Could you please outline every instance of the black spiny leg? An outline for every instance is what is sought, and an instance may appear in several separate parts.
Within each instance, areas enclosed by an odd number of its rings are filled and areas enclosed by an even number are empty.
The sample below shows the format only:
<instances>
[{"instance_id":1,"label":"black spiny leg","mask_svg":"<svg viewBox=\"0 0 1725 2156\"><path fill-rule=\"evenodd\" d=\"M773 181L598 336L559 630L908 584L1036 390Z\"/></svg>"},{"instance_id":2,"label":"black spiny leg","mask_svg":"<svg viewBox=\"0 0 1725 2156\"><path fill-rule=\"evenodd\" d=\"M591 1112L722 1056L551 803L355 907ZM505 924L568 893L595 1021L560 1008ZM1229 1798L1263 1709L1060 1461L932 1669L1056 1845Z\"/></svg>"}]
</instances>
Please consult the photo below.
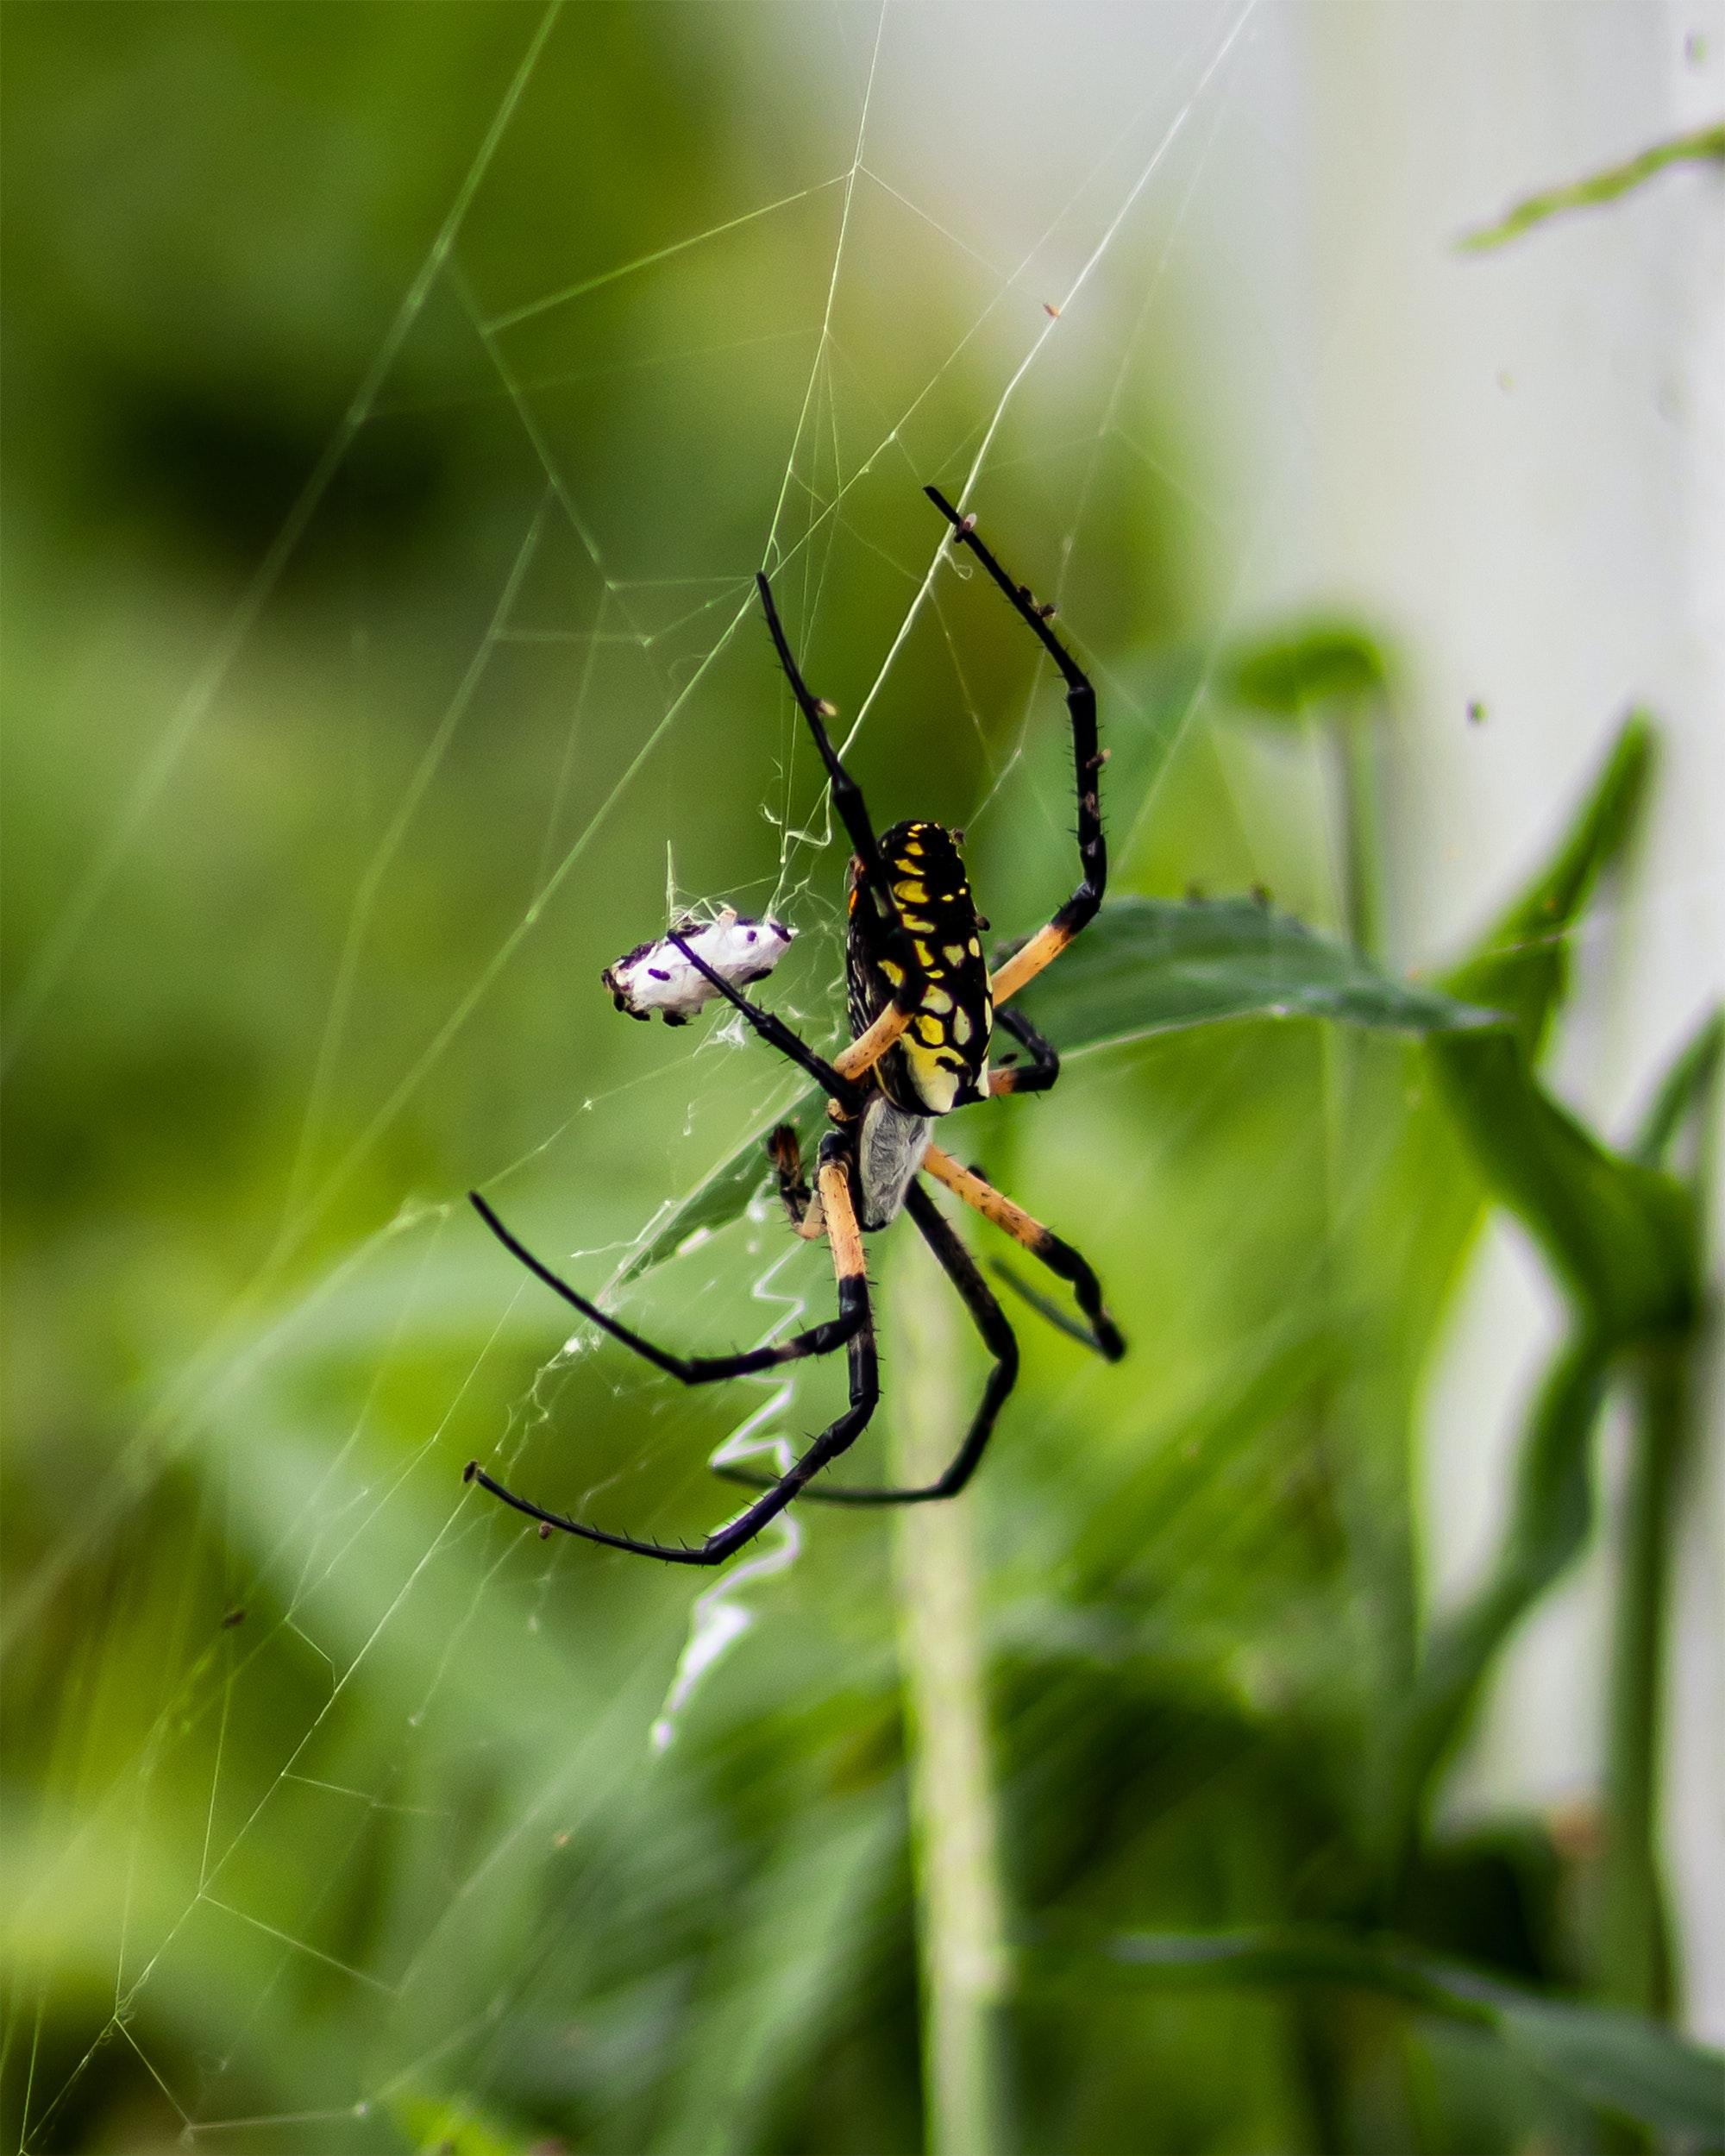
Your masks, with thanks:
<instances>
[{"instance_id":1,"label":"black spiny leg","mask_svg":"<svg viewBox=\"0 0 1725 2156\"><path fill-rule=\"evenodd\" d=\"M1103 757L1098 743L1096 699L1092 683L1047 624L1054 608L1038 607L1029 589L1013 580L975 532L974 518L962 516L937 488L929 486L925 492L953 527L953 544L968 547L1052 659L1064 682L1073 733L1081 878L1076 889L1048 923L996 971L990 989L997 1009L1057 956L1098 912L1106 890L1107 863L1100 808L1099 782Z\"/></svg>"},{"instance_id":2,"label":"black spiny leg","mask_svg":"<svg viewBox=\"0 0 1725 2156\"><path fill-rule=\"evenodd\" d=\"M916 1011L926 984L911 937L900 922L873 826L861 788L845 767L826 732L825 720L835 714L832 707L810 692L788 644L767 576L762 571L756 577L763 610L779 660L797 703L809 726L829 780L832 801L863 870L862 881L871 893L886 938L885 951L901 972L894 996L894 1007L906 1016Z\"/></svg>"},{"instance_id":3,"label":"black spiny leg","mask_svg":"<svg viewBox=\"0 0 1725 2156\"><path fill-rule=\"evenodd\" d=\"M574 1290L518 1241L477 1191L469 1193L470 1202L495 1236L517 1260L575 1310L654 1366L691 1386L754 1373L812 1355L826 1355L846 1342L859 1329L864 1313L860 1303L847 1307L841 1291L839 1315L775 1344L721 1356L679 1356L656 1346Z\"/></svg>"},{"instance_id":4,"label":"black spiny leg","mask_svg":"<svg viewBox=\"0 0 1725 2156\"><path fill-rule=\"evenodd\" d=\"M812 1201L812 1193L803 1168L800 1140L795 1128L787 1122L776 1126L767 1139L767 1152L773 1166L779 1195L793 1227L801 1232Z\"/></svg>"},{"instance_id":5,"label":"black spiny leg","mask_svg":"<svg viewBox=\"0 0 1725 2156\"><path fill-rule=\"evenodd\" d=\"M672 931L668 939L690 964L741 1013L754 1031L822 1086L853 1114L862 1106L866 1097L862 1089L811 1049L790 1027L775 1015L757 1006L706 961L681 935Z\"/></svg>"},{"instance_id":6,"label":"black spiny leg","mask_svg":"<svg viewBox=\"0 0 1725 2156\"><path fill-rule=\"evenodd\" d=\"M1023 1046L1031 1058L1029 1065L1013 1065L992 1071L988 1090L990 1097L1046 1091L1056 1084L1061 1070L1060 1058L1054 1047L1019 1009L1010 1006L995 1011L995 1021Z\"/></svg>"},{"instance_id":7,"label":"black spiny leg","mask_svg":"<svg viewBox=\"0 0 1725 2156\"><path fill-rule=\"evenodd\" d=\"M1018 1342L1005 1313L982 1276L974 1260L923 1184L913 1181L904 1204L957 1292L994 1359L981 1401L954 1460L937 1480L923 1487L860 1487L820 1483L807 1492L808 1501L856 1505L887 1505L937 1501L957 1495L971 1478L988 1443L1000 1409L1015 1382L1019 1366ZM714 1471L730 1480L762 1487L763 1479L744 1471L723 1466Z\"/></svg>"},{"instance_id":8,"label":"black spiny leg","mask_svg":"<svg viewBox=\"0 0 1725 2156\"><path fill-rule=\"evenodd\" d=\"M1052 1273L1070 1285L1086 1323L1081 1327L1059 1309L1007 1273L1003 1277L1043 1315L1112 1361L1121 1359L1126 1345L1104 1302L1098 1278L1082 1254L1005 1196L976 1171L964 1167L937 1147L929 1146L924 1159L924 1171L1013 1239Z\"/></svg>"},{"instance_id":9,"label":"black spiny leg","mask_svg":"<svg viewBox=\"0 0 1725 2156\"><path fill-rule=\"evenodd\" d=\"M722 1562L754 1538L805 1489L812 1478L848 1448L868 1424L879 1398L877 1361L861 1238L850 1195L850 1137L835 1131L823 1139L819 1182L837 1282L841 1321L851 1323L847 1344L850 1403L785 1475L770 1485L757 1500L697 1546L668 1544L616 1534L541 1507L510 1491L473 1462L465 1476L545 1530L558 1530L607 1547L679 1564L707 1568ZM586 1308L505 1234L505 1241L537 1274ZM596 1312L590 1312L613 1331L620 1329ZM629 1343L646 1351L637 1336Z\"/></svg>"}]
</instances>

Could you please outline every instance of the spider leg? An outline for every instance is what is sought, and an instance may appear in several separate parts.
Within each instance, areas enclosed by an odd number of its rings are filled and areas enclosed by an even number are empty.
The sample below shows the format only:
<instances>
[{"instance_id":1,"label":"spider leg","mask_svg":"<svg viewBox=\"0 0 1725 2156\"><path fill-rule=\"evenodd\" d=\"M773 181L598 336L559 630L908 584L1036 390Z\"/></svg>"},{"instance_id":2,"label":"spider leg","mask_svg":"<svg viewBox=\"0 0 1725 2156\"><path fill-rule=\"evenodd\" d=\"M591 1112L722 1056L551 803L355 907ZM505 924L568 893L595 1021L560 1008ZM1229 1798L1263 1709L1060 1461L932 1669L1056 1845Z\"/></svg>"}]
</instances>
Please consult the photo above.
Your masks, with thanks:
<instances>
[{"instance_id":1,"label":"spider leg","mask_svg":"<svg viewBox=\"0 0 1725 2156\"><path fill-rule=\"evenodd\" d=\"M781 625L768 577L761 571L756 579L769 632L794 699L808 724L828 776L832 801L862 869L862 880L872 894L891 956L902 972L894 991L893 1008L906 1021L915 1012L927 983L911 938L899 920L876 837L861 787L847 770L826 732L825 719L835 715L833 707L813 695L805 682ZM903 1024L875 1050L876 1058L904 1029Z\"/></svg>"},{"instance_id":2,"label":"spider leg","mask_svg":"<svg viewBox=\"0 0 1725 2156\"><path fill-rule=\"evenodd\" d=\"M749 1374L811 1356L825 1355L844 1344L857 1330L865 1315L864 1304L840 1282L839 1314L781 1342L722 1356L680 1356L662 1348L606 1312L567 1284L512 1235L479 1192L469 1192L470 1201L497 1239L524 1267L560 1297L611 1336L660 1369L691 1386Z\"/></svg>"},{"instance_id":3,"label":"spider leg","mask_svg":"<svg viewBox=\"0 0 1725 2156\"><path fill-rule=\"evenodd\" d=\"M990 1073L989 1097L1038 1092L1051 1090L1058 1078L1061 1065L1057 1051L1021 1011L1009 1007L995 1010L997 1023L1021 1043L1031 1057L1030 1064L996 1068Z\"/></svg>"},{"instance_id":4,"label":"spider leg","mask_svg":"<svg viewBox=\"0 0 1725 2156\"><path fill-rule=\"evenodd\" d=\"M960 1296L994 1359L981 1401L957 1453L938 1480L923 1487L859 1487L822 1483L807 1492L808 1501L857 1505L881 1505L937 1501L957 1495L972 1477L990 1438L1000 1409L1015 1382L1019 1367L1018 1342L1006 1314L987 1285L966 1247L922 1184L913 1181L906 1195L906 1208ZM727 1466L714 1471L727 1479L760 1487L763 1479Z\"/></svg>"},{"instance_id":5,"label":"spider leg","mask_svg":"<svg viewBox=\"0 0 1725 2156\"><path fill-rule=\"evenodd\" d=\"M1095 691L1089 680L1047 624L1053 609L1039 607L1028 589L1011 578L975 532L973 519L961 515L935 487L924 490L951 525L953 544L968 546L1053 661L1066 685L1066 699L1072 725L1078 808L1077 839L1082 877L1076 889L1049 921L995 971L991 983L992 997L997 1009L1053 961L1093 918L1101 904L1107 883L1107 853L1100 810L1099 776L1104 757L1098 743Z\"/></svg>"},{"instance_id":6,"label":"spider leg","mask_svg":"<svg viewBox=\"0 0 1725 2156\"><path fill-rule=\"evenodd\" d=\"M844 1078L854 1082L869 1071L906 1032L914 1014L914 1006L901 1006L898 997L904 989L902 981L894 1000L888 1003L862 1034L834 1057L834 1068Z\"/></svg>"},{"instance_id":7,"label":"spider leg","mask_svg":"<svg viewBox=\"0 0 1725 2156\"><path fill-rule=\"evenodd\" d=\"M813 1204L813 1194L803 1169L800 1145L797 1131L791 1123L781 1123L768 1135L765 1147L774 1170L779 1196L793 1228L801 1234L805 1232Z\"/></svg>"},{"instance_id":8,"label":"spider leg","mask_svg":"<svg viewBox=\"0 0 1725 2156\"><path fill-rule=\"evenodd\" d=\"M815 1439L799 1461L741 1513L696 1546L665 1543L616 1534L537 1505L509 1490L473 1461L463 1476L541 1525L542 1533L555 1529L607 1547L680 1564L707 1568L722 1562L752 1539L795 1499L813 1476L854 1443L874 1413L879 1395L877 1360L861 1237L850 1192L850 1154L844 1135L835 1131L823 1140L819 1181L842 1309L858 1312L847 1342L850 1398L846 1410Z\"/></svg>"},{"instance_id":9,"label":"spider leg","mask_svg":"<svg viewBox=\"0 0 1725 2156\"><path fill-rule=\"evenodd\" d=\"M1118 1361L1126 1353L1126 1343L1104 1303L1097 1276L1081 1254L1011 1201L973 1170L963 1166L941 1150L931 1145L923 1161L924 1171L1008 1235L1057 1276L1070 1282L1088 1324L1082 1336L1108 1361Z\"/></svg>"},{"instance_id":10,"label":"spider leg","mask_svg":"<svg viewBox=\"0 0 1725 2156\"><path fill-rule=\"evenodd\" d=\"M862 1104L863 1094L853 1079L812 1051L789 1026L773 1014L758 1007L714 969L674 930L667 939L701 975L741 1013L755 1031L853 1112Z\"/></svg>"},{"instance_id":11,"label":"spider leg","mask_svg":"<svg viewBox=\"0 0 1725 2156\"><path fill-rule=\"evenodd\" d=\"M825 727L825 719L837 715L833 707L813 695L807 687L788 644L766 574L757 572L756 585L775 651L794 698L808 724L830 782L833 803L863 866L884 885L884 871L876 838L861 787L847 770L831 742Z\"/></svg>"}]
</instances>

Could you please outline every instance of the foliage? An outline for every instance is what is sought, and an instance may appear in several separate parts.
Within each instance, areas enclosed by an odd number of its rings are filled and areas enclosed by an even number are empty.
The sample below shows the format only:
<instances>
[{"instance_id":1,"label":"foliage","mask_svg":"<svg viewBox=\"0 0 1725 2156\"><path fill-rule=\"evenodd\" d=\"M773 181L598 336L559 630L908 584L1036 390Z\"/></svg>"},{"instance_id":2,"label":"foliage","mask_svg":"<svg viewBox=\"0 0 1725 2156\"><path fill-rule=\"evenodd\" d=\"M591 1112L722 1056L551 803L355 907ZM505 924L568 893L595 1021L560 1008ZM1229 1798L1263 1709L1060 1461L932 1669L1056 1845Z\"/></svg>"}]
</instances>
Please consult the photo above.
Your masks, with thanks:
<instances>
[{"instance_id":1,"label":"foliage","mask_svg":"<svg viewBox=\"0 0 1725 2156\"><path fill-rule=\"evenodd\" d=\"M1226 671L1226 687L1242 706L1285 718L1337 701L1353 702L1381 694L1386 686L1387 669L1379 644L1352 622L1298 624L1274 636L1262 636L1236 652Z\"/></svg>"},{"instance_id":2,"label":"foliage","mask_svg":"<svg viewBox=\"0 0 1725 2156\"><path fill-rule=\"evenodd\" d=\"M1468 251L1486 251L1497 248L1559 214L1613 202L1672 167L1688 162L1716 162L1725 159L1725 124L1714 123L1651 146L1633 157L1573 182L1540 192L1518 203L1500 219L1466 235L1458 244Z\"/></svg>"},{"instance_id":3,"label":"foliage","mask_svg":"<svg viewBox=\"0 0 1725 2156\"><path fill-rule=\"evenodd\" d=\"M1323 1933L1315 1929L1253 1933L1128 1935L1107 1942L1109 1958L1145 1975L1170 1983L1215 1982L1295 1986L1318 1984L1375 1991L1434 2014L1487 2028L1509 2049L1523 2053L1543 2075L1619 2117L1667 2132L1697 2150L1717 2146L1725 2139L1725 2060L1639 2018L1570 2001L1556 2002L1395 1941Z\"/></svg>"},{"instance_id":4,"label":"foliage","mask_svg":"<svg viewBox=\"0 0 1725 2156\"><path fill-rule=\"evenodd\" d=\"M766 269L686 237L778 201L814 171L783 41L739 57L726 12L580 9L550 37L448 279L384 342L520 64L519 9L15 10L9 66L4 1828L8 2128L23 2147L342 2152L911 2150L924 2143L926 2002L894 1582L878 1520L804 1509L794 1564L735 1589L751 1627L653 1751L689 1583L562 1545L462 1492L461 1469L488 1450L546 1499L678 1535L712 1524L734 1495L702 1463L743 1411L641 1373L618 1350L560 1352L565 1317L471 1221L470 1183L507 1184L511 1223L678 1346L741 1334L831 1292L821 1254L763 1217L760 1135L819 1103L714 1019L684 1034L619 1021L595 976L680 894L769 895L787 858L802 934L768 990L817 1044L837 1027L838 849L750 607L819 325L837 198L812 191ZM1069 1057L1052 1098L1010 1099L954 1126L991 1175L1084 1245L1133 1344L1109 1369L1027 1317L1024 1368L964 1518L974 1539L1009 1970L1001 2132L1026 2155L1198 2149L1605 2153L1640 2134L1699 2140L1716 2067L1672 2033L1677 2003L1653 1823L1664 1580L1703 1318L1704 1147L1722 1025L1704 1019L1620 1146L1556 1097L1541 1072L1571 988L1568 952L1603 878L1624 872L1653 773L1649 719L1477 949L1437 983L1365 948L1378 836L1364 762L1401 675L1389 645L1346 619L1283 625L1210 667L1214 625L1183 618L1164 495L1089 493L1069 590L1074 635L1107 664L1113 897L1030 1007ZM1070 886L1070 746L992 594L944 587L856 751L876 809L977 820L975 880L1002 923L1032 925ZM1450 1818L1452 1764L1521 1626L1598 1533L1593 1443L1603 1402L1632 1411L1630 1523L1608 1714L1607 1815ZM1481 1585L1430 1610L1422 1593L1417 1436L1435 1349L1487 1211L1514 1215L1559 1284L1571 1330L1527 1408L1506 1518ZM914 486L787 550L813 681L867 680L904 617L895 566L933 544ZM947 274L894 317L925 441L969 439L987 405ZM1325 840L1290 795L1270 831L1229 783L1316 746L1352 773L1352 940L1312 895L1328 888ZM1039 478L1047 429L1003 437L985 506L1041 578L1057 518ZM382 348L396 364L340 481L298 525L298 502ZM578 281L593 313L521 317L502 388L482 330ZM719 71L750 65L760 124L725 134ZM649 368L699 355L701 397L643 390ZM549 468L624 566L598 575ZM888 1405L925 1402L895 1322ZM299 537L237 636L242 580ZM818 1425L816 1372L779 1412L787 1436ZM1272 838L1289 903L1246 896ZM618 266L650 258L679 280L649 299Z\"/></svg>"}]
</instances>

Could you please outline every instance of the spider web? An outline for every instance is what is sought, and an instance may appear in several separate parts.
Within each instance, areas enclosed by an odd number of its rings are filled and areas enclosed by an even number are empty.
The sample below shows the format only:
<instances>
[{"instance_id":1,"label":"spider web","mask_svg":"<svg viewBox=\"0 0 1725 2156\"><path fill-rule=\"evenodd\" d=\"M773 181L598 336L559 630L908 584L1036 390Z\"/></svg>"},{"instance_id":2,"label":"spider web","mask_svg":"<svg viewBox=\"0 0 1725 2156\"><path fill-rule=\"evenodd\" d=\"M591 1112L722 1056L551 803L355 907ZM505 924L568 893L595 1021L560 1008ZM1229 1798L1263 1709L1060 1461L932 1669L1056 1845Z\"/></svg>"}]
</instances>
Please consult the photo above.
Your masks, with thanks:
<instances>
[{"instance_id":1,"label":"spider web","mask_svg":"<svg viewBox=\"0 0 1725 2156\"><path fill-rule=\"evenodd\" d=\"M455 1183L424 1193L392 1182L392 1144L429 1101L473 1098L466 1167L531 1244L585 1289L622 1274L674 1200L801 1087L723 1018L619 1040L594 1083L545 1080L555 1033L512 1047L496 1015L524 974L551 968L594 1003L598 967L686 904L724 900L792 919L800 941L767 995L819 1047L836 1040L841 849L758 622L752 572L768 569L816 692L833 695L879 823L919 807L967 830L980 881L1033 920L1072 877L1058 701L1003 613L977 603L919 492L931 480L983 514L1002 557L1071 613L1121 753L1111 812L1116 875L1154 879L1172 771L1195 757L1234 832L1225 869L1321 918L1333 896L1323 861L1276 851L1250 767L1195 739L1219 655L1251 611L1302 587L1297 542L1321 428L1324 361L1356 331L1383 264L1360 240L1321 333L1300 343L1276 325L1302 305L1266 248L1251 258L1270 286L1215 298L1214 256L1276 175L1289 32L1263 0L1194 3L1138 23L1000 17L1000 32L881 4L706 33L758 151L716 214L608 261L553 219L542 281L515 290L507 231L533 199L583 34L578 12L538 15L445 217L328 447L57 921L16 1003L9 1055L22 1059L267 629L296 551L327 518L343 462L368 431L461 425L519 475L518 507L452 600L462 653L447 681L405 688L407 755L370 743L383 814L363 823L273 1241L215 1329L162 1381L8 1612L14 1638L105 1565L110 1626L148 1642L137 1717L96 1660L68 1673L53 1788L68 1826L32 1883L30 1903L88 1931L101 2006L76 2057L42 2051L45 1985L16 1984L6 2043L28 2052L21 2147L54 2148L94 2061L123 2045L191 2140L211 2147L392 2146L417 2104L453 2078L476 2106L547 2033L540 2001L582 1981L568 1899L631 1881L613 1849L620 1819L659 1845L655 1907L711 1883L712 1854L688 1843L668 1776L684 1724L724 1686L746 1716L798 1665L776 1639L724 1656L770 1607L864 1670L888 1655L878 1562L854 1535L821 1566L794 1513L694 1600L681 1659L665 1572L532 1537L458 1477L469 1454L545 1500L637 1532L681 1531L706 1455L784 1466L837 1400L832 1372L725 1387L730 1405L676 1393L580 1329L557 1346L557 1308L477 1234ZM823 1311L824 1266L759 1208L647 1284L635 1323L672 1344L776 1339ZM380 1009L394 927L478 834L457 827L475 768L524 751L531 857L504 859L461 946L464 987L398 1017ZM360 2088L331 2090L310 2052L274 2073L316 2097L299 2111L237 2112L229 2095L285 1995L371 2019L373 2070ZM1276 421L1236 456L1170 424L1184 336L1217 372L1277 387ZM196 2081L163 2073L149 2032L214 1952L242 1974ZM435 1916L354 1922L351 1880L383 1826L444 1886ZM1104 551L1124 498L1182 537L1193 566L1167 570L1155 606L1121 587ZM1202 1626L1210 1509L1189 1500L1170 1514L1161 1562L1193 1584L1159 1621ZM1041 1185L1085 1191L1105 1240L1119 1239L1147 1179L1098 1177L1066 1150ZM738 875L701 828L706 739L716 796L753 795L762 835ZM768 374L781 456L768 468L730 455L724 405ZM1172 695L1110 655L1197 616L1205 625ZM482 1999L449 1975L508 1917L527 1947ZM75 1906L85 1859L120 1851L126 1886L117 1916ZM1110 1065L1080 1080L1090 1133L1126 1121L1125 1078ZM191 1488L190 1562L167 1583L148 1549ZM1717 894L1701 875L1640 901L1641 933ZM521 1910L542 1868L568 1855L568 1894L536 1917ZM602 2010L571 2087L618 2071ZM919 739L900 704L965 739L968 766ZM78 1738L117 1716L122 1755L81 1762ZM720 719L738 705L756 713L745 774ZM604 380L617 437L589 439L583 399ZM407 363L424 346L457 354L427 396ZM1057 1380L1051 1411L1082 1417L1089 1374ZM280 1857L308 1840L325 1851L316 1886ZM816 110L789 129L787 84L814 79ZM353 1710L364 1693L396 1733L380 1749ZM919 751L950 797L915 797ZM210 1631L211 1580L242 1620ZM1147 1180L1189 1131L1157 1132ZM824 1673L806 1696L829 1707L846 1687ZM1328 1064L1316 1081L1332 1121L1343 1112Z\"/></svg>"}]
</instances>

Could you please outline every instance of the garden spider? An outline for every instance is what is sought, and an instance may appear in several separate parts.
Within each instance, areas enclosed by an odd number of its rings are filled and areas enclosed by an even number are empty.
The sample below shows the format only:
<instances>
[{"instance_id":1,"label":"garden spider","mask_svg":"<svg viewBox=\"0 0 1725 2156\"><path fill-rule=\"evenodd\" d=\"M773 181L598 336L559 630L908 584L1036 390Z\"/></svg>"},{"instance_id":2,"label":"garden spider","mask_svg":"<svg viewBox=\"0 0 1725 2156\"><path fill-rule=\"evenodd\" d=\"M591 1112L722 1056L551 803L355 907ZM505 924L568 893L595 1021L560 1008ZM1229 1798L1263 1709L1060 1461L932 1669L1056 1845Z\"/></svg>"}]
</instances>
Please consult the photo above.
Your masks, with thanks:
<instances>
[{"instance_id":1,"label":"garden spider","mask_svg":"<svg viewBox=\"0 0 1725 2156\"><path fill-rule=\"evenodd\" d=\"M963 1105L1007 1093L1047 1091L1059 1074L1057 1053L1022 1015L1001 1007L1065 949L1100 908L1106 883L1095 690L1047 624L1052 613L1008 576L964 518L932 487L925 490L1053 660L1065 683L1075 748L1081 879L1070 898L990 975L982 955L982 929L953 834L932 821L903 821L876 838L860 789L833 748L824 724L834 710L810 693L788 646L765 575L756 580L775 648L829 776L833 803L856 850L849 866L846 967L851 1043L829 1062L712 969L674 930L669 939L761 1036L826 1089L831 1127L820 1141L814 1189L805 1180L794 1131L781 1125L767 1141L782 1201L798 1234L829 1242L837 1280L837 1314L781 1343L719 1357L681 1357L661 1348L576 1292L517 1240L477 1191L471 1201L498 1240L546 1285L612 1337L688 1386L739 1376L846 1348L850 1404L784 1475L773 1479L728 1466L717 1471L762 1493L698 1546L666 1544L615 1533L537 1506L470 1462L465 1475L541 1526L681 1565L716 1566L744 1545L799 1496L851 1505L919 1503L957 1495L975 1472L1018 1371L1018 1344L1005 1312L919 1176L932 1176L1070 1285L1087 1323L1082 1327L1027 1288L1027 1299L1113 1361L1126 1351L1092 1269L1076 1250L930 1141L934 1120ZM934 1483L906 1488L810 1485L862 1434L878 1402L877 1359L862 1235L886 1226L906 1210L956 1288L994 1360L979 1407L951 1463ZM988 1048L995 1015L1031 1060L989 1072Z\"/></svg>"}]
</instances>

